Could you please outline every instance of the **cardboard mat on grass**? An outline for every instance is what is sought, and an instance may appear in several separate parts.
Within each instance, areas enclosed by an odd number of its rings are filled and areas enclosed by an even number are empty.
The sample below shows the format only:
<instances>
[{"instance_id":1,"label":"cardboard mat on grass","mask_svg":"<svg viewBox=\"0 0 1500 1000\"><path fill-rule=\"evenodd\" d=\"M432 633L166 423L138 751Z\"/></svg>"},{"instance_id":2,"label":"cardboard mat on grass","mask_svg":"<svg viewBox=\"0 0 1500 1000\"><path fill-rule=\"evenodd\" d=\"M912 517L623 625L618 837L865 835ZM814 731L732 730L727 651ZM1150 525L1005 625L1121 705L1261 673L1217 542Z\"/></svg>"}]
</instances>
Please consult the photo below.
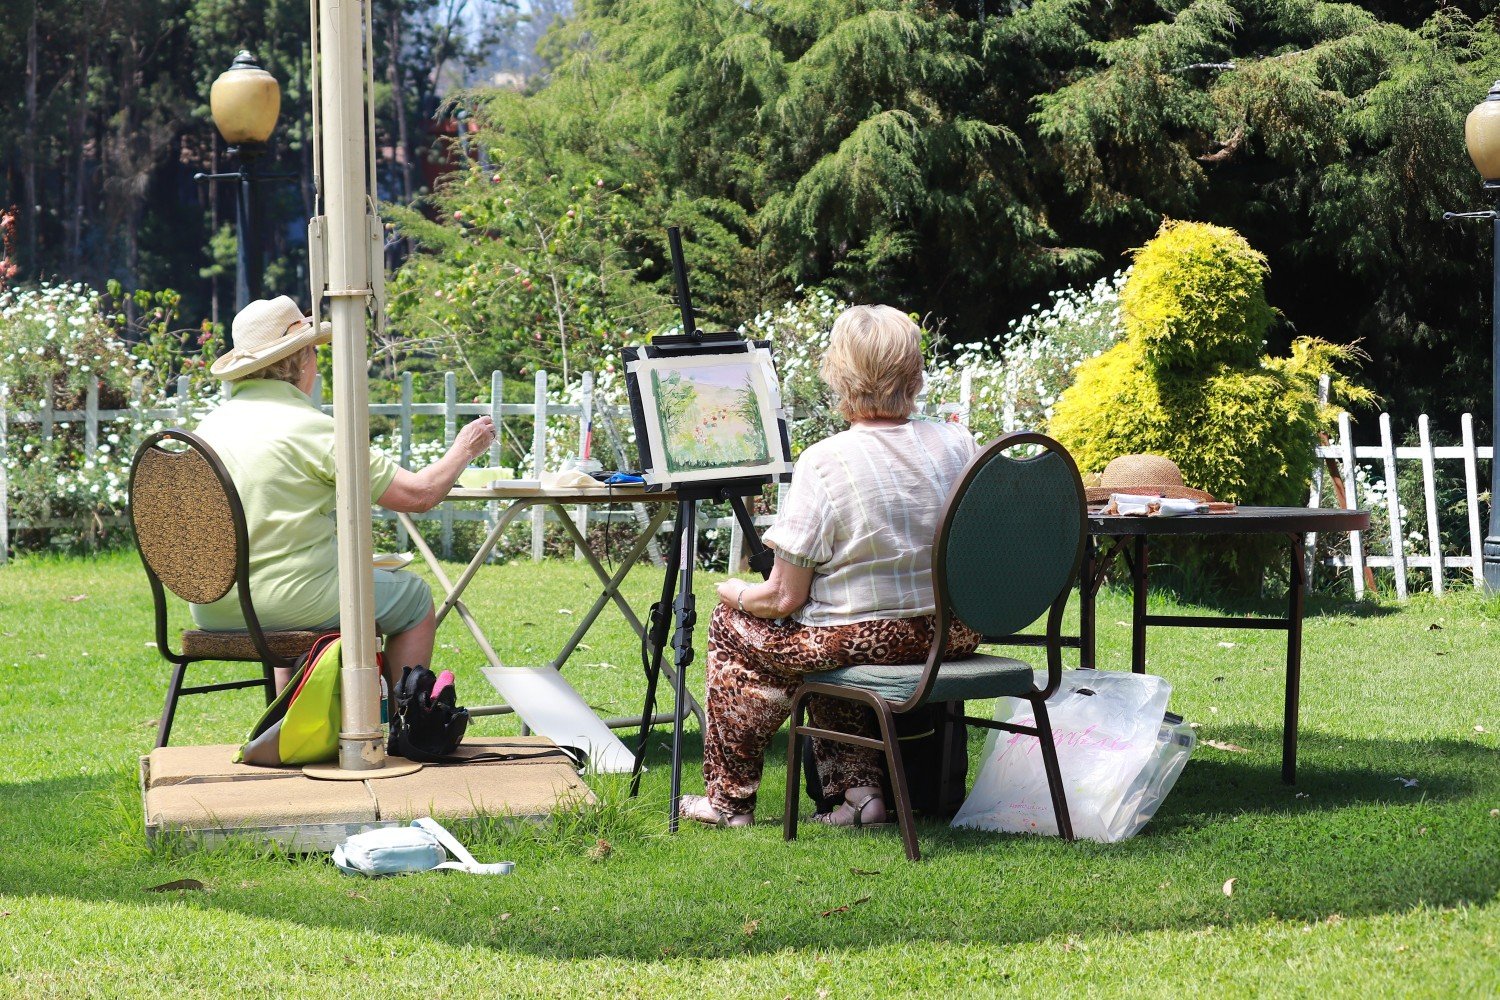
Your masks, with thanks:
<instances>
[{"instance_id":1,"label":"cardboard mat on grass","mask_svg":"<svg viewBox=\"0 0 1500 1000\"><path fill-rule=\"evenodd\" d=\"M411 775L362 781L322 781L305 777L300 768L274 769L233 763L236 745L161 747L140 759L146 837L153 842L164 836L179 836L207 845L232 837L274 843L289 850L308 852L329 850L352 834L372 827L394 825L427 815L453 820L482 816L537 819L594 799L568 758L560 755L426 767ZM487 752L530 754L556 745L544 736L471 738L459 748L459 755L471 756Z\"/></svg>"}]
</instances>

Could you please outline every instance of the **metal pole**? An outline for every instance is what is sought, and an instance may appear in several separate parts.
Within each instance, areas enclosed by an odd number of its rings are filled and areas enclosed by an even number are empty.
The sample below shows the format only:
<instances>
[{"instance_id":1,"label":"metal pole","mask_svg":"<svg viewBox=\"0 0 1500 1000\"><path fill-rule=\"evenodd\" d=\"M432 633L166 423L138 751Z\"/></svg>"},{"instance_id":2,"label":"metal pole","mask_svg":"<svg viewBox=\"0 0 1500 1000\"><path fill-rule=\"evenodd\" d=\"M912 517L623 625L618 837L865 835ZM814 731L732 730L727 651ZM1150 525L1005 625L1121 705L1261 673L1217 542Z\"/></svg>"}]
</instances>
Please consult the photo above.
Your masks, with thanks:
<instances>
[{"instance_id":1,"label":"metal pole","mask_svg":"<svg viewBox=\"0 0 1500 1000\"><path fill-rule=\"evenodd\" d=\"M1492 396L1491 425L1492 455L1490 469L1491 482L1488 530L1482 545L1482 561L1485 590L1492 595L1500 591L1500 180L1484 179L1483 189L1497 199L1496 208L1484 211L1462 212L1444 212L1443 220L1489 220L1494 228L1493 247L1492 330ZM1500 100L1500 80L1491 92L1490 100Z\"/></svg>"},{"instance_id":2,"label":"metal pole","mask_svg":"<svg viewBox=\"0 0 1500 1000\"><path fill-rule=\"evenodd\" d=\"M235 312L245 308L251 300L259 298L263 291L264 256L260 240L261 206L256 192L258 185L268 180L291 179L297 176L292 173L264 174L254 165L268 151L265 145L246 143L229 149L230 155L237 158L239 165L234 173L195 174L193 179L201 184L232 180L235 184L236 257ZM232 334L226 333L227 347L233 348Z\"/></svg>"},{"instance_id":3,"label":"metal pole","mask_svg":"<svg viewBox=\"0 0 1500 1000\"><path fill-rule=\"evenodd\" d=\"M242 147L238 150L240 158L237 198L237 262L236 305L237 311L244 308L250 301L261 297L264 259L261 242L259 205L256 193L257 181L255 166L262 151L260 148L249 149Z\"/></svg>"},{"instance_id":4,"label":"metal pole","mask_svg":"<svg viewBox=\"0 0 1500 1000\"><path fill-rule=\"evenodd\" d=\"M373 294L368 247L367 198L366 73L363 56L363 18L370 15L368 0L319 0L322 147L328 259L327 291L333 328L333 359L338 551L342 645L342 711L339 765L344 770L375 770L384 767L385 754L378 712L379 686L375 646L368 440L368 393L367 306Z\"/></svg>"},{"instance_id":5,"label":"metal pole","mask_svg":"<svg viewBox=\"0 0 1500 1000\"><path fill-rule=\"evenodd\" d=\"M235 312L244 310L252 298L250 290L251 282L251 244L253 236L251 218L252 213L251 202L253 185L249 175L248 164L241 157L236 187L236 238L237 248L235 298Z\"/></svg>"},{"instance_id":6,"label":"metal pole","mask_svg":"<svg viewBox=\"0 0 1500 1000\"><path fill-rule=\"evenodd\" d=\"M1492 312L1492 410L1491 423L1492 457L1490 462L1491 480L1488 529L1483 545L1483 568L1486 592L1493 594L1500 591L1500 208L1492 215L1494 260L1493 265ZM1497 197L1500 200L1500 185L1495 185Z\"/></svg>"}]
</instances>

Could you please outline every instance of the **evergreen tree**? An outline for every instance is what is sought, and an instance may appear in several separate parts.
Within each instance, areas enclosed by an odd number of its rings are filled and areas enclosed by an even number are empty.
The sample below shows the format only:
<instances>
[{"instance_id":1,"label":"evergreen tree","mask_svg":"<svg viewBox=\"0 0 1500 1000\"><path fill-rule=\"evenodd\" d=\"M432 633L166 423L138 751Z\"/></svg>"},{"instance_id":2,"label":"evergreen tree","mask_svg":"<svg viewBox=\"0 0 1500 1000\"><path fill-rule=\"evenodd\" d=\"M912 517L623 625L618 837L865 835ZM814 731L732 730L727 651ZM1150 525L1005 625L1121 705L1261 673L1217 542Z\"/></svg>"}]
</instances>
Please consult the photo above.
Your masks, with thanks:
<instances>
[{"instance_id":1,"label":"evergreen tree","mask_svg":"<svg viewBox=\"0 0 1500 1000\"><path fill-rule=\"evenodd\" d=\"M674 221L686 226L696 285L711 314L739 320L781 300L798 284L825 284L856 301L884 300L919 312L964 341L987 339L1047 290L1113 267L1168 217L1233 225L1266 253L1273 271L1268 291L1286 319L1267 334L1278 351L1300 333L1365 344L1375 373L1399 364L1406 391L1389 399L1396 411L1485 409L1488 267L1481 228L1441 223L1442 209L1468 207L1478 193L1461 141L1463 116L1500 72L1493 0L1460 8L1303 0L1046 0L1008 6L905 0L589 0L544 45L552 66L534 93L482 100L489 144L567 180L606 176L630 222L617 247L638 279L665 292L660 227Z\"/></svg>"},{"instance_id":2,"label":"evergreen tree","mask_svg":"<svg viewBox=\"0 0 1500 1000\"><path fill-rule=\"evenodd\" d=\"M1161 214L1201 218L1234 226L1268 255L1271 265L1270 295L1291 321L1272 335L1283 347L1297 331L1344 342L1360 339L1382 368L1403 371L1402 391L1387 400L1398 413L1486 411L1488 346L1473 334L1484 324L1487 258L1484 233L1442 221L1442 212L1471 203L1479 192L1462 141L1462 119L1500 72L1500 46L1493 3L1481 24L1454 8L1388 10L1313 0L1251 0L1232 7L1217 0L1196 0L1166 19L1095 47L1102 67L1039 99L1036 119L1083 220L1133 239L1138 225Z\"/></svg>"}]
</instances>

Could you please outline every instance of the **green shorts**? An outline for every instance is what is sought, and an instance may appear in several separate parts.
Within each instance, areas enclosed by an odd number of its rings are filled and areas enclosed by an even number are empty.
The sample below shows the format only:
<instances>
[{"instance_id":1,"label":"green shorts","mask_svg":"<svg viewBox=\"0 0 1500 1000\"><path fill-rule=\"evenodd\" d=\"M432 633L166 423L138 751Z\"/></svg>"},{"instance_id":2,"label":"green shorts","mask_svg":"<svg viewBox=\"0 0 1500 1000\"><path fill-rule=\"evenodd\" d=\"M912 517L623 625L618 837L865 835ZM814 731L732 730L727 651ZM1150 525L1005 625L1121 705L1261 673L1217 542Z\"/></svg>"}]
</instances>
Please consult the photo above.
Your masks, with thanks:
<instances>
[{"instance_id":1,"label":"green shorts","mask_svg":"<svg viewBox=\"0 0 1500 1000\"><path fill-rule=\"evenodd\" d=\"M422 621L432 609L432 599L430 587L425 580L409 572L375 569L374 573L374 603L377 632L389 636L407 631ZM310 631L332 631L340 628L340 616L336 614L326 622L312 627Z\"/></svg>"}]
</instances>

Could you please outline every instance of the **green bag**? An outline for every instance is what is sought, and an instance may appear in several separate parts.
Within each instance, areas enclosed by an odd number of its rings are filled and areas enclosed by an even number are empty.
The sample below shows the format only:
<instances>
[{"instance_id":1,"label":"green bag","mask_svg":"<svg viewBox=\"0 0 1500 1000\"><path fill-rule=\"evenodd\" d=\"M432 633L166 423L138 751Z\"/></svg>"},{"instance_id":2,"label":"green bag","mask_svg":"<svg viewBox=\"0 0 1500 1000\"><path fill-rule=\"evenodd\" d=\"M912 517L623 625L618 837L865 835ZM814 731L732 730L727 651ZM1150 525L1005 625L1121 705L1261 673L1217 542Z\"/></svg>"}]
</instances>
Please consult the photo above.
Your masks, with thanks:
<instances>
[{"instance_id":1,"label":"green bag","mask_svg":"<svg viewBox=\"0 0 1500 1000\"><path fill-rule=\"evenodd\" d=\"M254 728L235 758L236 762L265 766L280 766L327 762L336 759L341 721L341 642L337 632L319 638L300 662L297 671Z\"/></svg>"}]
</instances>

